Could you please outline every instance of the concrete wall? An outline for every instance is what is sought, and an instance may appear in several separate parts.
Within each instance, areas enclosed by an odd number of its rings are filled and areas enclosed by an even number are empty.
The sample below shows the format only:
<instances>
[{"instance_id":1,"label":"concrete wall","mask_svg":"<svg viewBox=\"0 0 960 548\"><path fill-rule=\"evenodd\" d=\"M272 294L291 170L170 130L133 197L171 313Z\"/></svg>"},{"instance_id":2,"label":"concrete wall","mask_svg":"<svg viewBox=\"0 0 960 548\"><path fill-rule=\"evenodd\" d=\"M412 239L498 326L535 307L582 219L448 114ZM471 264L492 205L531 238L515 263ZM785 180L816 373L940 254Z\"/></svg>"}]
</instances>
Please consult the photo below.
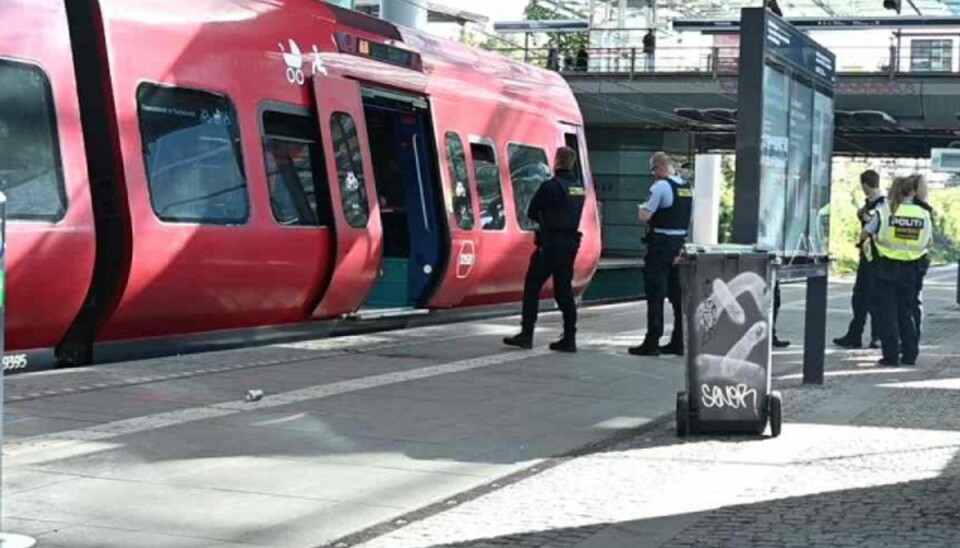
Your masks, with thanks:
<instances>
[{"instance_id":1,"label":"concrete wall","mask_svg":"<svg viewBox=\"0 0 960 548\"><path fill-rule=\"evenodd\" d=\"M600 202L603 236L603 257L642 258L645 247L641 240L645 230L637 216L637 207L648 198L650 185L654 182L649 167L650 156L660 149L675 155L678 161L686 161L689 154L689 138L680 134L605 128L586 127L586 134L591 166Z\"/></svg>"}]
</instances>

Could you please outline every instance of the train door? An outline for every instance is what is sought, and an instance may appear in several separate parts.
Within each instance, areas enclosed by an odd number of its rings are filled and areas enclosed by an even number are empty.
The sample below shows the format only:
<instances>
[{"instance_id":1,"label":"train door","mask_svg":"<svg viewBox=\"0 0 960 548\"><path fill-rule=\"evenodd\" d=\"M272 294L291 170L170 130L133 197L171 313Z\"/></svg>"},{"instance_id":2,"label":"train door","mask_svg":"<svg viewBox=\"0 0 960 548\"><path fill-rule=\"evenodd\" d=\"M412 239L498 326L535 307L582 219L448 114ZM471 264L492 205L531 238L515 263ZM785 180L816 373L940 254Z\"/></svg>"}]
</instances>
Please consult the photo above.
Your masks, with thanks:
<instances>
[{"instance_id":1,"label":"train door","mask_svg":"<svg viewBox=\"0 0 960 548\"><path fill-rule=\"evenodd\" d=\"M320 129L329 173L331 199L336 237L336 256L324 294L314 312L314 317L331 317L354 311L361 305L376 280L382 254L381 225L365 118L359 85L354 81L336 77L315 75L313 83Z\"/></svg>"},{"instance_id":2,"label":"train door","mask_svg":"<svg viewBox=\"0 0 960 548\"><path fill-rule=\"evenodd\" d=\"M365 303L369 308L404 308L423 305L434 288L442 269L442 255L445 232L441 224L440 192L438 186L437 162L427 102L423 98L381 90L365 88L363 101L383 232L383 258L380 278Z\"/></svg>"}]
</instances>

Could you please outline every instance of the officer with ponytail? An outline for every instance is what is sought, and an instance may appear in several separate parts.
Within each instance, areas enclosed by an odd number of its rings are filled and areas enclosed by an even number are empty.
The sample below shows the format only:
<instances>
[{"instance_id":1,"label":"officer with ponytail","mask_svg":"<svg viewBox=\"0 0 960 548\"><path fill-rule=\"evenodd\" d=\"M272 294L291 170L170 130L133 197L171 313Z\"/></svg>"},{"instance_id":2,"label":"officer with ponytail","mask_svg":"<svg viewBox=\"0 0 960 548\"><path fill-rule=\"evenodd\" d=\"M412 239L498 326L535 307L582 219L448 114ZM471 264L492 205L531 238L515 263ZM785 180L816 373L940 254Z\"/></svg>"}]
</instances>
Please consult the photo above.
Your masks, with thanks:
<instances>
[{"instance_id":1,"label":"officer with ponytail","mask_svg":"<svg viewBox=\"0 0 960 548\"><path fill-rule=\"evenodd\" d=\"M876 294L885 296L883 304L877 308L883 356L878 365L887 366L916 365L919 353L919 334L915 317L915 308L927 253L932 242L933 228L930 212L917 203L917 194L923 179L918 175L896 178L891 188L886 202L877 208L877 213L864 228L862 239L872 238L877 253L875 274Z\"/></svg>"}]
</instances>

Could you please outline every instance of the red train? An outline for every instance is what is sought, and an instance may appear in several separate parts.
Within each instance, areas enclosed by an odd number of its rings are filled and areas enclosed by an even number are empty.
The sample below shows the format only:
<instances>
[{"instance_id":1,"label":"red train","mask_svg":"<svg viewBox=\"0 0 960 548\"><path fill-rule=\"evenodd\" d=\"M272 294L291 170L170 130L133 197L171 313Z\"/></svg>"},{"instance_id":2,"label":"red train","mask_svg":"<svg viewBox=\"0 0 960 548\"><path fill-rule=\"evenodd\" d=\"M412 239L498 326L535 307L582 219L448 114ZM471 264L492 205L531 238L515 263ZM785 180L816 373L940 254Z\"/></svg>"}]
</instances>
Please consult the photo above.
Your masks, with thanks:
<instances>
[{"instance_id":1,"label":"red train","mask_svg":"<svg viewBox=\"0 0 960 548\"><path fill-rule=\"evenodd\" d=\"M585 236L576 267L575 289L582 293L596 269L600 252L599 221L579 110L568 85L555 74L313 0L3 0L0 9L0 183L8 198L6 369L37 368L51 355L61 365L90 364L97 344L217 331L335 318L371 306L440 309L517 301L533 240L524 205L549 170L554 150L565 143L580 151L588 198L582 229Z\"/></svg>"}]
</instances>

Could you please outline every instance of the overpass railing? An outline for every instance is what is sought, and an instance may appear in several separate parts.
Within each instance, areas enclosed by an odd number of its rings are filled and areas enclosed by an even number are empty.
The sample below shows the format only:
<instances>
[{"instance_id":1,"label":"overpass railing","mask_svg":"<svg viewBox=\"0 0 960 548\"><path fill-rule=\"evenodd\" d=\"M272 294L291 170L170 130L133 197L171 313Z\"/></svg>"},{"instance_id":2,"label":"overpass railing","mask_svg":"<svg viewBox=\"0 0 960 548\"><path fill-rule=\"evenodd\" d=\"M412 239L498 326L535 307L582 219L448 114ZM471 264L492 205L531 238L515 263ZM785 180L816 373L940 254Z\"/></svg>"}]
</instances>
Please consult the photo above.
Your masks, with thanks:
<instances>
[{"instance_id":1,"label":"overpass railing","mask_svg":"<svg viewBox=\"0 0 960 548\"><path fill-rule=\"evenodd\" d=\"M566 73L627 74L631 75L656 74L732 76L739 74L739 47L680 47L656 48L654 55L645 54L642 47L616 48L592 48L576 51L556 51L550 48L510 48L493 50L511 58ZM960 56L952 54L949 67L937 66L942 58L940 50L924 51L916 47L908 48L866 46L856 47L830 48L837 55L837 72L849 74L887 75L893 77L899 74L960 74L960 69L953 60Z\"/></svg>"}]
</instances>

